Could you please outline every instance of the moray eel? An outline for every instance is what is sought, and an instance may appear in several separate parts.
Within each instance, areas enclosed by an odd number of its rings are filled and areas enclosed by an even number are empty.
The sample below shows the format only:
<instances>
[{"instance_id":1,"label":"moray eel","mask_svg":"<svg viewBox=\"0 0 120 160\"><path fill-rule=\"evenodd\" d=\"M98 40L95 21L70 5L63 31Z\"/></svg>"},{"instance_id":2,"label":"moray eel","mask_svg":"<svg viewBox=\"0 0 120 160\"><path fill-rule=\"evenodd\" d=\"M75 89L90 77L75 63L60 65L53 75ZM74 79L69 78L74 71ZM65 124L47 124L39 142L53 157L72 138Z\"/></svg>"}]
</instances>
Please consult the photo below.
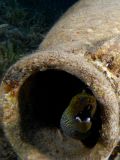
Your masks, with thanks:
<instances>
[{"instance_id":1,"label":"moray eel","mask_svg":"<svg viewBox=\"0 0 120 160\"><path fill-rule=\"evenodd\" d=\"M93 128L95 127L94 122L95 120L96 122L96 118L97 104L96 100L94 96L84 92L83 92L74 96L71 100L69 105L65 110L62 115L60 122L60 125L62 130L64 134L69 136L73 138L83 140L83 141L86 140L88 141L88 138L90 141L90 138L93 133L91 133L95 130Z\"/></svg>"}]
</instances>

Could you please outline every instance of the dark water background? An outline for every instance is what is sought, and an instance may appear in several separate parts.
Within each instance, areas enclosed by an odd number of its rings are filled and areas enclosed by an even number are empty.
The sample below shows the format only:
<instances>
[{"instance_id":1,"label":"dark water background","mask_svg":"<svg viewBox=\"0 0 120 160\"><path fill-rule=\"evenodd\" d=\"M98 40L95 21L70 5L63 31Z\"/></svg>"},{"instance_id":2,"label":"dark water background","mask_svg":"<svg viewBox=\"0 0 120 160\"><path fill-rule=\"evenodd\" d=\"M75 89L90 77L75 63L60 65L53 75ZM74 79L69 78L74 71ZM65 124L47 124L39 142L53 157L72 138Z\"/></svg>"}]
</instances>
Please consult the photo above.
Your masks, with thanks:
<instances>
[{"instance_id":1,"label":"dark water background","mask_svg":"<svg viewBox=\"0 0 120 160\"><path fill-rule=\"evenodd\" d=\"M35 50L36 50L39 45L44 38L47 33L50 29L59 19L69 7L73 5L78 0L0 0L0 75L1 75L6 72L7 69L20 58L26 55L31 53Z\"/></svg>"}]
</instances>

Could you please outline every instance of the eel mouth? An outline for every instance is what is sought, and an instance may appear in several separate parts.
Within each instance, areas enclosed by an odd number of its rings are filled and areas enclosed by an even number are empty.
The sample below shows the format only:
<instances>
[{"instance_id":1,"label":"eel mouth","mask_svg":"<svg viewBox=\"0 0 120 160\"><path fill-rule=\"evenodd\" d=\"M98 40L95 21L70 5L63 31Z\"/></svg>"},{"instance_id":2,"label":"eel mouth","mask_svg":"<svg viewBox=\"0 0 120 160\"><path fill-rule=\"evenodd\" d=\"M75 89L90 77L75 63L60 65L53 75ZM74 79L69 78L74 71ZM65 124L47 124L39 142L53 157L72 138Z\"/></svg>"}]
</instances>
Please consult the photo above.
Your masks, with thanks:
<instances>
[{"instance_id":1,"label":"eel mouth","mask_svg":"<svg viewBox=\"0 0 120 160\"><path fill-rule=\"evenodd\" d=\"M67 108L72 97L78 93L80 93L84 90L88 93L92 95L93 95L90 89L79 79L75 76L67 72L61 70L53 69L48 69L48 70L35 73L28 78L23 84L20 89L19 94L19 103L20 123L22 138L26 141L32 143L32 138L37 131L44 128L48 128L53 129L55 128L60 129L60 120L63 113L66 108ZM95 139L94 146L97 142L98 138L98 130L102 127L100 122L99 125L96 131L94 129L94 136L97 136ZM87 140L87 142L85 142L85 145L91 146L91 142ZM100 121L100 116L98 113L98 118Z\"/></svg>"}]
</instances>

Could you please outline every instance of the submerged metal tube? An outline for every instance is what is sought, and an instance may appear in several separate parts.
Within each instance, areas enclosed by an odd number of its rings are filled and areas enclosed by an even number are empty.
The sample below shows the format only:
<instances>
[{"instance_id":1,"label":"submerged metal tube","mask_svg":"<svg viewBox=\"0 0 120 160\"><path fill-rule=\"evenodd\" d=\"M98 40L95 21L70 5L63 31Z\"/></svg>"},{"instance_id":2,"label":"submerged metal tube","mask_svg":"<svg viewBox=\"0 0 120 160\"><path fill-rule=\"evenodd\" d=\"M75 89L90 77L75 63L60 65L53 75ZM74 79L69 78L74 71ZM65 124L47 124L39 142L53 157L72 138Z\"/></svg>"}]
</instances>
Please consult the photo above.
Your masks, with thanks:
<instances>
[{"instance_id":1,"label":"submerged metal tube","mask_svg":"<svg viewBox=\"0 0 120 160\"><path fill-rule=\"evenodd\" d=\"M3 126L4 131L8 139L14 150L21 159L35 160L37 159L44 160L57 159L61 160L68 159L84 160L88 159L95 160L104 160L108 158L119 140L120 132L119 114L120 102L120 56L119 52L120 46L120 9L120 4L119 0L81 0L68 10L54 27L50 31L36 53L28 56L20 60L8 70L1 83L0 90L1 121ZM96 98L100 106L100 116L102 123L99 131L100 135L95 144L92 148L89 148L80 141L64 135L59 127L59 122L60 116L66 107L70 98L77 92L87 88L91 89L90 90ZM50 125L54 123L54 127ZM50 102L47 104L47 99ZM52 115L49 118L48 115Z\"/></svg>"}]
</instances>

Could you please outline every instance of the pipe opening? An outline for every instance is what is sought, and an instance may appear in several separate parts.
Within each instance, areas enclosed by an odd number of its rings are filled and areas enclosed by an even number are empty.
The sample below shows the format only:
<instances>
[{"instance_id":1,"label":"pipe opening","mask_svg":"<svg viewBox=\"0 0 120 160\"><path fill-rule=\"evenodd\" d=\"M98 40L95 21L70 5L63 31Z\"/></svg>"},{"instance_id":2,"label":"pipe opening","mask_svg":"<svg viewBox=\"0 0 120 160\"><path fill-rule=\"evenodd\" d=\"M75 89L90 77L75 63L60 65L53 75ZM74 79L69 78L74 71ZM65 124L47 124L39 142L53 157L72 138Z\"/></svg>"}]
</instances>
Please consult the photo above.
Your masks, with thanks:
<instances>
[{"instance_id":1,"label":"pipe opening","mask_svg":"<svg viewBox=\"0 0 120 160\"><path fill-rule=\"evenodd\" d=\"M23 139L27 141L32 143L32 138L36 131L43 128L56 128L60 129L60 120L64 110L67 108L72 97L77 94L82 92L84 89L87 93L92 94L91 90L79 79L73 75L61 70L57 70L51 69L50 70L42 71L36 73L32 75L25 81L20 90L19 95L19 104L20 120L20 124L22 136ZM91 136L89 140L87 138L87 141L83 142L87 147L95 145L98 139L99 130L101 126L100 113L98 110L98 116L97 129L93 135L94 138L93 138L91 142ZM95 141L93 144L93 139L95 139ZM98 107L99 109L99 104Z\"/></svg>"}]
</instances>

